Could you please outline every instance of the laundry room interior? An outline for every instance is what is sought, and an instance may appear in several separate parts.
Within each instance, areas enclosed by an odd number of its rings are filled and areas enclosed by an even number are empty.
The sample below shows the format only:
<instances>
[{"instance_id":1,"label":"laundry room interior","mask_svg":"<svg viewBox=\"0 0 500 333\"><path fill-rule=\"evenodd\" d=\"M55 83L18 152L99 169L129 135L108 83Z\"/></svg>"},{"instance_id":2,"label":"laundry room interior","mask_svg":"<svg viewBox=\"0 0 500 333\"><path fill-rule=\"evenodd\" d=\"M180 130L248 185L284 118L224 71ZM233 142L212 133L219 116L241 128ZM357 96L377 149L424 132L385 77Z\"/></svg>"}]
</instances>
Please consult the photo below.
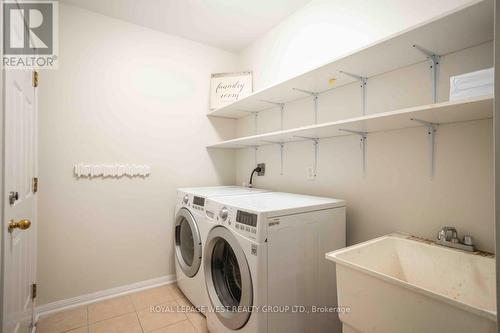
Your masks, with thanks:
<instances>
[{"instance_id":1,"label":"laundry room interior","mask_svg":"<svg viewBox=\"0 0 500 333\"><path fill-rule=\"evenodd\" d=\"M0 122L2 205L1 333L80 333L239 333L330 332L337 333L500 332L497 323L498 282L496 248L499 241L500 137L494 67L498 57L499 3L495 0L155 0L2 0L2 115Z\"/></svg>"}]
</instances>

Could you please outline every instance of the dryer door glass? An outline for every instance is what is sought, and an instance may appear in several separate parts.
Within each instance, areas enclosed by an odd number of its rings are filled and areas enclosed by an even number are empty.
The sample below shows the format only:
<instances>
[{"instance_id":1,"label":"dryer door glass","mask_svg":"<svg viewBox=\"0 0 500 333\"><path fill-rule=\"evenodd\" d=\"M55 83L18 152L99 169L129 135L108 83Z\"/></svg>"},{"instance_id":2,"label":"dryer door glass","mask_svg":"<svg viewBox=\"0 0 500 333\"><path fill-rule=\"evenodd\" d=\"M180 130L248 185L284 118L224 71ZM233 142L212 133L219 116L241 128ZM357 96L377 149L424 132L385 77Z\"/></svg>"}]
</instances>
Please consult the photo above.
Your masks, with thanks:
<instances>
[{"instance_id":1,"label":"dryer door glass","mask_svg":"<svg viewBox=\"0 0 500 333\"><path fill-rule=\"evenodd\" d=\"M179 210L176 218L175 229L175 249L177 261L183 272L189 277L193 277L198 271L201 264L201 239L196 222L192 214L187 209L183 208Z\"/></svg>"},{"instance_id":2,"label":"dryer door glass","mask_svg":"<svg viewBox=\"0 0 500 333\"><path fill-rule=\"evenodd\" d=\"M232 330L236 330L242 328L247 322L251 315L251 308L253 304L253 288L250 270L244 249L249 248L248 244L241 244L230 230L224 227L218 226L212 229L209 233L205 244L204 261L205 279L210 302L214 308L217 317L224 326Z\"/></svg>"},{"instance_id":3,"label":"dryer door glass","mask_svg":"<svg viewBox=\"0 0 500 333\"><path fill-rule=\"evenodd\" d=\"M212 276L215 290L219 297L222 304L226 307L232 307L240 305L241 295L241 275L237 259L234 252L229 244L225 239L218 238L214 246L212 260Z\"/></svg>"},{"instance_id":4,"label":"dryer door glass","mask_svg":"<svg viewBox=\"0 0 500 333\"><path fill-rule=\"evenodd\" d=\"M179 244L182 257L184 261L187 265L191 266L193 262L194 252L194 247L193 232L190 226L188 221L182 216L179 226Z\"/></svg>"}]
</instances>

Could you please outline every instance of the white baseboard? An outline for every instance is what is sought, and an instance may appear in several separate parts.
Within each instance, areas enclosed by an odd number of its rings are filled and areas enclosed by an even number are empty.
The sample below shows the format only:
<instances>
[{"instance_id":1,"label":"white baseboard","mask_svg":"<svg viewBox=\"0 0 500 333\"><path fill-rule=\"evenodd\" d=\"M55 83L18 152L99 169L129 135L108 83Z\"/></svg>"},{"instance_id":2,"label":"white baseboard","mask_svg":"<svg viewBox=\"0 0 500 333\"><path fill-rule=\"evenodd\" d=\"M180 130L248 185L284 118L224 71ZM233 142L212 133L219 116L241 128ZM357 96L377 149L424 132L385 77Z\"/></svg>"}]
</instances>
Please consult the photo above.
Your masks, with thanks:
<instances>
[{"instance_id":1,"label":"white baseboard","mask_svg":"<svg viewBox=\"0 0 500 333\"><path fill-rule=\"evenodd\" d=\"M36 307L36 317L37 321L40 316L61 311L107 299L140 291L176 282L175 274L166 276L144 281L142 281L128 285L113 288L62 300L42 305Z\"/></svg>"}]
</instances>

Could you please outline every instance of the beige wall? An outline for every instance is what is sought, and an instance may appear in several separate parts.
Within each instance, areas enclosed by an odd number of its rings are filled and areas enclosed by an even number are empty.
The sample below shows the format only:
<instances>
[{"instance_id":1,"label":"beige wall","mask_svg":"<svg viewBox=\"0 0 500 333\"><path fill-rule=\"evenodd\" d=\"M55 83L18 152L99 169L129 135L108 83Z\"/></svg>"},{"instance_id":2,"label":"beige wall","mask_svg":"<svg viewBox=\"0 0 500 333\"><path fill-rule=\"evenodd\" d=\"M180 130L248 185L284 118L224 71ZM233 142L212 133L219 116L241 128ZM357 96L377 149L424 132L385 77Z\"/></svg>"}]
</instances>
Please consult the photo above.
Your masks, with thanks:
<instances>
[{"instance_id":1,"label":"beige wall","mask_svg":"<svg viewBox=\"0 0 500 333\"><path fill-rule=\"evenodd\" d=\"M175 188L182 186L232 184L235 179L235 156L229 152L206 153L205 144L235 135L232 120L209 120L205 117L208 107L209 77L211 73L235 70L236 55L69 6L62 5L60 9L60 69L41 73L39 122L40 142L39 242L38 259L39 305L88 293L159 277L174 273L172 233L172 219L175 202ZM72 174L72 165L79 163L146 163L152 166L152 175L145 179L75 179Z\"/></svg>"},{"instance_id":2,"label":"beige wall","mask_svg":"<svg viewBox=\"0 0 500 333\"><path fill-rule=\"evenodd\" d=\"M240 53L242 69L253 71L255 88L260 89L317 67L336 58L393 34L436 17L474 0L363 0L312 0L306 5L297 11L245 49Z\"/></svg>"},{"instance_id":3,"label":"beige wall","mask_svg":"<svg viewBox=\"0 0 500 333\"><path fill-rule=\"evenodd\" d=\"M5 109L4 92L5 73L2 68L0 71L0 107L1 111L0 118L0 146L1 148L0 157L0 216L2 217L2 221L4 221L4 188L3 184L4 178L4 126ZM0 233L0 254L0 267L3 267L3 228L1 228ZM3 323L3 288L0 288L0 323ZM4 286L3 275L4 274L0 274L0 285ZM0 6L0 17L3 17L3 6ZM3 45L3 34L0 38L0 45Z\"/></svg>"},{"instance_id":4,"label":"beige wall","mask_svg":"<svg viewBox=\"0 0 500 333\"><path fill-rule=\"evenodd\" d=\"M495 152L495 210L495 233L496 249L500 248L500 105L495 98L494 124ZM495 0L495 52L494 50L495 57L494 61L496 69L500 64L500 4L499 0ZM500 274L496 274L496 296L497 304L500 304ZM495 96L500 96L500 84L495 84ZM500 260L498 256L496 256L496 271L500 272ZM496 70L495 73L495 81L500 83L500 71ZM500 327L497 322L497 331L500 333Z\"/></svg>"},{"instance_id":5,"label":"beige wall","mask_svg":"<svg viewBox=\"0 0 500 333\"><path fill-rule=\"evenodd\" d=\"M367 1L313 0L304 9L297 12L244 51L239 58L235 55L69 6L61 5L60 69L42 72L40 89L40 178L38 271L39 305L54 301L174 273L173 260L172 219L176 187L240 183L246 181L254 162L253 150L206 152L207 143L253 133L251 118L239 120L207 119L209 73L246 69L254 70L256 90L316 66L342 54L462 4L468 0L421 1L379 0ZM279 147L263 147L258 152L258 160L267 163L266 176L256 178L257 185L278 190L338 197L348 200L348 242L353 243L397 230L406 231L432 238L441 225L450 224L474 235L481 248L493 251L493 149L491 120L441 126L437 138L436 178L430 182L427 171L427 142L423 128L372 134L368 138L368 174L362 178L359 145L357 137L345 137L320 141L318 179L306 182L306 168L312 165L312 145L307 142L285 146L284 176L279 176ZM422 63L369 80L369 113L429 102L429 73ZM152 175L145 179L74 179L71 166L80 163L146 163L152 165ZM492 66L492 44L486 44L443 58L439 99L447 100L448 75ZM360 114L359 88L351 84L321 97L319 118L322 122ZM312 118L311 100L303 100L286 107L285 127L289 128L311 123ZM260 114L259 132L278 129L277 113Z\"/></svg>"},{"instance_id":6,"label":"beige wall","mask_svg":"<svg viewBox=\"0 0 500 333\"><path fill-rule=\"evenodd\" d=\"M284 150L284 175L280 177L280 160L279 145L260 147L257 154L258 162L266 162L266 175L255 179L256 186L277 190L328 196L346 199L348 203L347 241L352 244L395 231L402 231L433 239L443 225L454 225L463 233L473 234L480 249L494 252L494 201L492 120L485 120L440 126L437 135L436 168L434 180L429 179L426 129L420 128L368 134L367 177L362 176L361 152L357 135L320 140L318 176L313 182L306 179L306 170L313 165L313 147L311 142L286 144ZM339 46L340 54L345 53L345 47L360 47L352 42L346 46L331 42L328 47L325 29L333 34L330 41L337 41L335 33L340 30L345 36L360 35L367 38L354 39L356 43L373 42L372 37L382 37L396 28L402 29L442 10L448 10L464 1L421 2L422 8L415 2L398 2L406 11L391 1L396 7L383 7L383 12L373 9L374 1L363 1L364 7L356 0L335 14L332 10L340 2L313 0L310 4L290 17L243 52L242 62L255 72L258 89L295 74L308 67L339 55L333 45ZM368 113L382 112L431 102L429 74L427 63L423 62L372 78L368 82ZM439 101L448 100L449 76L489 67L493 65L493 44L487 43L442 57L441 64L439 90ZM352 84L321 95L319 103L319 121L324 122L361 115L360 85ZM284 127L289 128L311 124L313 120L313 105L310 97L285 106ZM246 182L255 162L254 149L240 149L237 154L237 183ZM258 133L279 130L279 112L260 112ZM238 120L237 136L254 134L253 116ZM358 10L370 21L362 23L340 18L341 14ZM307 36L311 38L299 52L298 47ZM400 16L394 13L400 8Z\"/></svg>"}]
</instances>

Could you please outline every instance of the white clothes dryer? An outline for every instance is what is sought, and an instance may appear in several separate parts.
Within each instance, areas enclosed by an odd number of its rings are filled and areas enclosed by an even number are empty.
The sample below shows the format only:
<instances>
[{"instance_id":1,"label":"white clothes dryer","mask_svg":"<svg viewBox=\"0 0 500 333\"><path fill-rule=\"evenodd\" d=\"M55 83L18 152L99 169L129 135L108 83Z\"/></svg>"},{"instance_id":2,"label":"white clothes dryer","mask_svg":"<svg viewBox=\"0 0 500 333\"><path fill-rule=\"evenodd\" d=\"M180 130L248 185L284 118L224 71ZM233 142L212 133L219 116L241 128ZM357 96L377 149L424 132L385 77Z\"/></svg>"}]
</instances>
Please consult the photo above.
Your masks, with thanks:
<instances>
[{"instance_id":1,"label":"white clothes dryer","mask_svg":"<svg viewBox=\"0 0 500 333\"><path fill-rule=\"evenodd\" d=\"M203 272L202 257L204 242L208 233L207 227L201 223L205 218L205 204L207 198L222 196L241 195L264 192L265 190L235 186L219 186L217 187L208 187L180 188L177 192L177 204L175 210L174 233L175 243L175 263L177 283L180 289L191 303L195 306L203 310L208 304Z\"/></svg>"},{"instance_id":2,"label":"white clothes dryer","mask_svg":"<svg viewBox=\"0 0 500 333\"><path fill-rule=\"evenodd\" d=\"M335 273L334 267L325 260L325 253L345 247L346 224L345 201L341 200L294 194L272 192L245 196L220 197L208 199L206 205L207 215L213 216L214 225L208 234L203 254L205 279L211 311L207 312L207 324L211 333L225 333L234 332L249 333L340 332L341 326L335 308L337 303Z\"/></svg>"}]
</instances>

